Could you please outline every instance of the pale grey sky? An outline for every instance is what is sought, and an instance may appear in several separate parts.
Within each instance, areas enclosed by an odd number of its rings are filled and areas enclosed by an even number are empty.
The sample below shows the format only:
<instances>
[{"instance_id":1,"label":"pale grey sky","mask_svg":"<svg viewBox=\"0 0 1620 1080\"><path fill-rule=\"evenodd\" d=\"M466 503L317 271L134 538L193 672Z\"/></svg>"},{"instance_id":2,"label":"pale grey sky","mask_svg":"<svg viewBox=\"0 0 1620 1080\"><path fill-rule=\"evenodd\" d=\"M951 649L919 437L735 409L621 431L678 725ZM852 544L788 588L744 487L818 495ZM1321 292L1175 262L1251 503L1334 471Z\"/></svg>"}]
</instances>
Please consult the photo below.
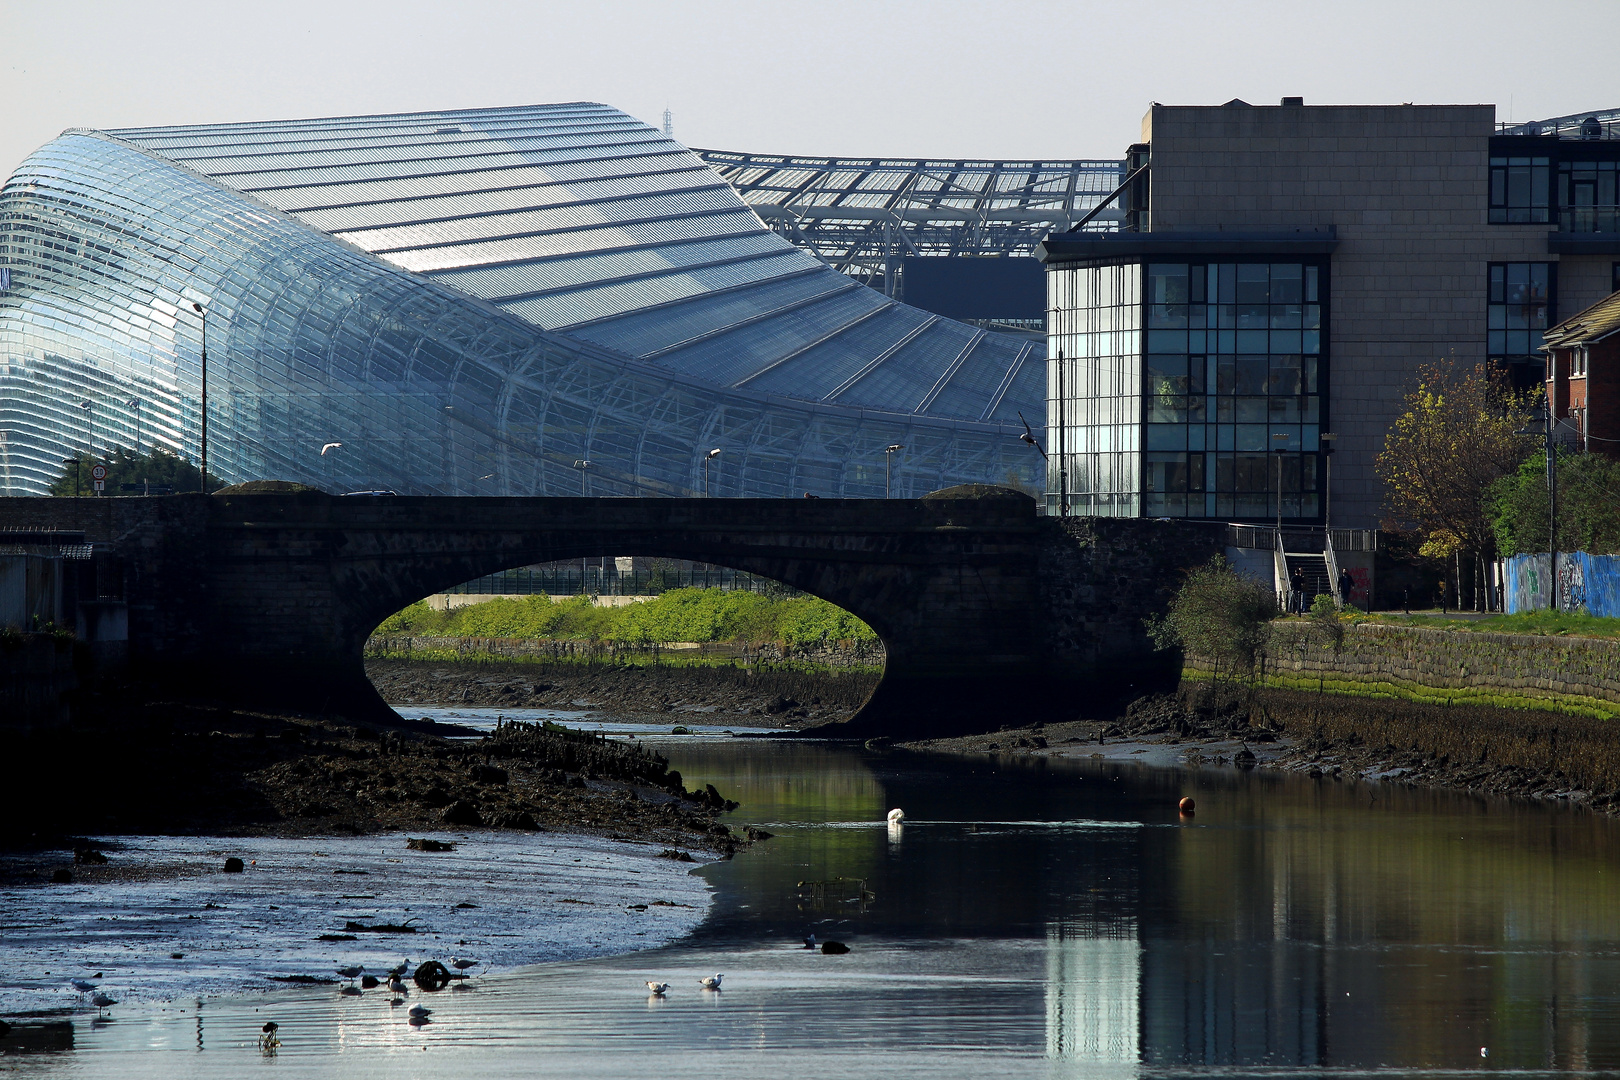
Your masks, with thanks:
<instances>
[{"instance_id":1,"label":"pale grey sky","mask_svg":"<svg viewBox=\"0 0 1620 1080\"><path fill-rule=\"evenodd\" d=\"M391 0L281 0L275 4L183 1L0 0L1 176L64 128L180 124L583 100L604 101L657 125L667 104L674 112L676 137L690 146L804 154L1027 158L1119 157L1134 139L1150 100L1211 105L1237 96L1259 104L1298 94L1311 103L1496 103L1500 119L1539 118L1620 105L1620 83L1600 44L1620 32L1617 0L1355 0L1083 2L921 0L587 3Z\"/></svg>"}]
</instances>

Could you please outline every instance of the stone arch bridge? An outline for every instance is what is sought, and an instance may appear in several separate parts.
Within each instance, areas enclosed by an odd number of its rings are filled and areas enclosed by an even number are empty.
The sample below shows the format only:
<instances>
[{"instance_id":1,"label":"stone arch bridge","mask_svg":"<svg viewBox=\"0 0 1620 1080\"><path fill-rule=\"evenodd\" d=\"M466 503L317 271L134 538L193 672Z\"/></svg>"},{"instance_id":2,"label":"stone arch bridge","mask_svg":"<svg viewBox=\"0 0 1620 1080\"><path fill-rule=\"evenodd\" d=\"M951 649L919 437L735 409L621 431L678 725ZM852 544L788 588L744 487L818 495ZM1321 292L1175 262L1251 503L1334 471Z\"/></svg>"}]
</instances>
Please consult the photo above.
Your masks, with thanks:
<instances>
[{"instance_id":1,"label":"stone arch bridge","mask_svg":"<svg viewBox=\"0 0 1620 1080\"><path fill-rule=\"evenodd\" d=\"M822 732L853 737L942 735L1073 715L1088 703L1137 694L1175 677L1175 658L1151 652L1141 620L1162 606L1182 567L1202 562L1222 545L1223 530L1210 524L1037 517L1033 500L1009 489L964 487L916 500L414 497L334 497L315 492L0 500L0 526L83 531L96 546L98 593L128 602L130 663L135 674L243 707L298 707L376 719L391 716L363 672L362 645L380 620L412 602L476 577L527 564L610 554L700 560L775 579L846 608L872 626L887 647L886 674L853 720Z\"/></svg>"}]
</instances>

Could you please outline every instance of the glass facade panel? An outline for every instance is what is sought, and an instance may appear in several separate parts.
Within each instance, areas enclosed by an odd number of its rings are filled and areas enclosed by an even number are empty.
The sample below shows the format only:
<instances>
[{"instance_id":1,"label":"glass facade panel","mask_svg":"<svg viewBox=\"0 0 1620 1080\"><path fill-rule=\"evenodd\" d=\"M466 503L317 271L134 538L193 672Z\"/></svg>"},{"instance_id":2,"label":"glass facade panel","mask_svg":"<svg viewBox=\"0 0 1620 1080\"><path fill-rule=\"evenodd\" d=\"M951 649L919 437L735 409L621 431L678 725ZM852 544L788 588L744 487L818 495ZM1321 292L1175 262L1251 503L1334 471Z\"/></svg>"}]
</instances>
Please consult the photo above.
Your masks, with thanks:
<instances>
[{"instance_id":1,"label":"glass facade panel","mask_svg":"<svg viewBox=\"0 0 1620 1080\"><path fill-rule=\"evenodd\" d=\"M698 158L649 127L604 106L579 105L64 135L29 157L0 193L0 487L9 494L41 493L72 450L162 446L196 460L201 428L198 301L208 307L209 469L229 481L281 477L335 490L386 488L416 494L580 494L577 460L590 459L593 494L688 495L702 487L702 451L718 446L725 452L711 478L717 495L881 497L885 446L898 442L893 491L909 497L961 482L1039 484L1039 458L1018 440L1020 411L1039 429L1045 420L1036 346L915 311L856 284L770 233L731 189L713 184ZM745 384L813 350L828 366L854 373L873 366L855 402L821 401L830 389L812 379L786 380L763 391ZM883 316L931 328L914 341L852 332ZM256 198L296 208L284 215L242 194L251 184ZM318 226L353 229L342 244Z\"/></svg>"},{"instance_id":2,"label":"glass facade panel","mask_svg":"<svg viewBox=\"0 0 1620 1080\"><path fill-rule=\"evenodd\" d=\"M1322 352L1326 265L1301 262L1188 262L1058 267L1049 271L1048 415L1054 419L1053 444L1061 453L1048 470L1048 502L1055 506L1066 488L1072 513L1274 519L1280 504L1285 520L1318 520L1321 510L1318 488L1326 363Z\"/></svg>"},{"instance_id":3,"label":"glass facade panel","mask_svg":"<svg viewBox=\"0 0 1620 1080\"><path fill-rule=\"evenodd\" d=\"M1492 223L1544 223L1550 221L1550 159L1546 157L1491 157L1490 162L1489 219Z\"/></svg>"}]
</instances>

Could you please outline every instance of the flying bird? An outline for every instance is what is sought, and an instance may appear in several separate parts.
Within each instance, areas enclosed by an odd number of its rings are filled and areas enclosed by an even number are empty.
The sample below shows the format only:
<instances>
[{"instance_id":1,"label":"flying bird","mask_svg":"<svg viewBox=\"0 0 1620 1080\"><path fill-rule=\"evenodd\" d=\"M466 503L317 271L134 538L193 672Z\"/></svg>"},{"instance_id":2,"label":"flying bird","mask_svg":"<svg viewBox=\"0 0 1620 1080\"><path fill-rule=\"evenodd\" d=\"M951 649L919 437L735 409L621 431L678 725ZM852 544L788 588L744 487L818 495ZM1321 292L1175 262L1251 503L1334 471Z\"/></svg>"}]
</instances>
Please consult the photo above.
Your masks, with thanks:
<instances>
[{"instance_id":1,"label":"flying bird","mask_svg":"<svg viewBox=\"0 0 1620 1080\"><path fill-rule=\"evenodd\" d=\"M342 448L343 444L340 442L328 442L321 447L320 456L326 456L329 451L338 448Z\"/></svg>"},{"instance_id":2,"label":"flying bird","mask_svg":"<svg viewBox=\"0 0 1620 1080\"><path fill-rule=\"evenodd\" d=\"M712 976L700 978L698 982L701 987L706 990L720 990L723 976L720 973Z\"/></svg>"},{"instance_id":3,"label":"flying bird","mask_svg":"<svg viewBox=\"0 0 1620 1080\"><path fill-rule=\"evenodd\" d=\"M657 996L661 996L665 994L671 985L666 982L647 981L645 984L650 993Z\"/></svg>"}]
</instances>

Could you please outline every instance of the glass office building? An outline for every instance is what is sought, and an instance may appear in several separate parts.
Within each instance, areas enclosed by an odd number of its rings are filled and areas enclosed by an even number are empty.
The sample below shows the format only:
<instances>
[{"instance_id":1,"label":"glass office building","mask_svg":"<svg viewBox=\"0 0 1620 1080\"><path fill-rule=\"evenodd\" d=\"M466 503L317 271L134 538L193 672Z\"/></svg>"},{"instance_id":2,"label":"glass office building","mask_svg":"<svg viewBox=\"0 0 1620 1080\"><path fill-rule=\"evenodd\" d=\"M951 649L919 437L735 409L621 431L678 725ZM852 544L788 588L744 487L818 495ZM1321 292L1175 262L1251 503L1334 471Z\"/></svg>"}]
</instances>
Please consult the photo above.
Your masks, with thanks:
<instances>
[{"instance_id":1,"label":"glass office building","mask_svg":"<svg viewBox=\"0 0 1620 1080\"><path fill-rule=\"evenodd\" d=\"M69 131L28 158L0 192L0 482L8 494L42 493L73 451L164 447L196 460L202 432L201 368L206 320L209 467L225 481L282 477L336 490L387 488L413 494L689 495L703 490L705 455L714 495L882 497L887 445L903 444L892 463L893 494L912 496L959 482L1041 484L1040 460L1016 436L1044 419L1044 343L991 333L892 301L772 233L724 179L663 133L607 106L579 104L116 131Z\"/></svg>"},{"instance_id":2,"label":"glass office building","mask_svg":"<svg viewBox=\"0 0 1620 1080\"><path fill-rule=\"evenodd\" d=\"M1051 238L1047 242L1051 359L1049 365L1050 436L1058 461L1058 502L1065 490L1071 514L1268 520L1280 513L1285 520L1313 520L1321 513L1322 433L1328 382L1326 257L1286 253L1176 254L1173 241L1147 259L1065 261L1065 249L1084 244L1085 254L1133 243L1128 233L1100 242Z\"/></svg>"}]
</instances>

